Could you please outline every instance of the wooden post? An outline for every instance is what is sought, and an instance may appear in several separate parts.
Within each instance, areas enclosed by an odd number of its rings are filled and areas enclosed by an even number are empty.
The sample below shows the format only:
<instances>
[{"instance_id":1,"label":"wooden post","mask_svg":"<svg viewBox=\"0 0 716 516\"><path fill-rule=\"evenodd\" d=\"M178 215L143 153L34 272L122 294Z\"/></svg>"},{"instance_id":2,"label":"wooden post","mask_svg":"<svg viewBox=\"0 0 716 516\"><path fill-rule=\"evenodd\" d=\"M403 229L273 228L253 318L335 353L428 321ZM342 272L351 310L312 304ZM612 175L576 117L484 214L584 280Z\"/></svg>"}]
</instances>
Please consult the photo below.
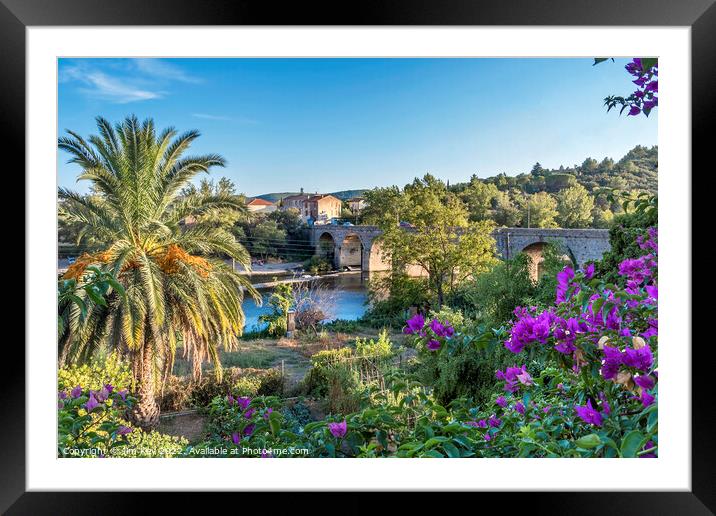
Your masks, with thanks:
<instances>
[{"instance_id":1,"label":"wooden post","mask_svg":"<svg viewBox=\"0 0 716 516\"><path fill-rule=\"evenodd\" d=\"M287 337L292 338L296 328L295 321L295 310L288 310L286 315L287 317Z\"/></svg>"}]
</instances>

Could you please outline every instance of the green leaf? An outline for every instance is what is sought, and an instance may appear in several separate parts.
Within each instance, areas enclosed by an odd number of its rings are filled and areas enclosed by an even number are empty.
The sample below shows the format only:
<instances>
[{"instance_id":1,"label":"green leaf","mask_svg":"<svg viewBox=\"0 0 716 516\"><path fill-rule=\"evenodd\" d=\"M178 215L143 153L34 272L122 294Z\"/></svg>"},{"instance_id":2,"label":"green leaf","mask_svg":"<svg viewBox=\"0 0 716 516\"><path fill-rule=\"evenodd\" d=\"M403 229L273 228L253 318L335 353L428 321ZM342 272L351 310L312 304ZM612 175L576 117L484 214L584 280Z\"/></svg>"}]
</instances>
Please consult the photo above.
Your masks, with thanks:
<instances>
[{"instance_id":1,"label":"green leaf","mask_svg":"<svg viewBox=\"0 0 716 516\"><path fill-rule=\"evenodd\" d=\"M460 453L458 449L451 443L449 442L445 442L442 446L449 458L458 458L460 457Z\"/></svg>"},{"instance_id":2,"label":"green leaf","mask_svg":"<svg viewBox=\"0 0 716 516\"><path fill-rule=\"evenodd\" d=\"M637 456L638 451L642 449L648 438L639 431L635 430L627 434L622 441L621 446L621 456L627 458L633 458Z\"/></svg>"},{"instance_id":3,"label":"green leaf","mask_svg":"<svg viewBox=\"0 0 716 516\"><path fill-rule=\"evenodd\" d=\"M645 58L641 57L642 71L645 72L658 65L658 58Z\"/></svg>"},{"instance_id":4,"label":"green leaf","mask_svg":"<svg viewBox=\"0 0 716 516\"><path fill-rule=\"evenodd\" d=\"M610 59L614 62L614 58L610 58L602 57L600 58L594 58L594 61L593 66L594 66Z\"/></svg>"},{"instance_id":5,"label":"green leaf","mask_svg":"<svg viewBox=\"0 0 716 516\"><path fill-rule=\"evenodd\" d=\"M586 436L582 437L576 441L576 445L581 448L589 449L594 448L601 444L601 439L597 434L593 433Z\"/></svg>"}]
</instances>

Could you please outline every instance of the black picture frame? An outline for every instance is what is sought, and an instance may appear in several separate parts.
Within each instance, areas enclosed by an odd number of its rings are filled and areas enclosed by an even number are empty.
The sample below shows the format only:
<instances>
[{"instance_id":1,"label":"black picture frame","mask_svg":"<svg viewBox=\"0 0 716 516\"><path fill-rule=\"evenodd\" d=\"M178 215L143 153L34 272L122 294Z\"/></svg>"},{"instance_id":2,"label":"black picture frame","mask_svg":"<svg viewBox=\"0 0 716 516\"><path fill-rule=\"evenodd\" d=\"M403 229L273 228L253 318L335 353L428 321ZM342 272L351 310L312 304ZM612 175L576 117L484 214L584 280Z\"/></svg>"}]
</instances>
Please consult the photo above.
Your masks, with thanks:
<instances>
[{"instance_id":1,"label":"black picture frame","mask_svg":"<svg viewBox=\"0 0 716 516\"><path fill-rule=\"evenodd\" d=\"M126 0L116 1L78 0L0 0L0 65L4 75L0 89L0 119L5 130L6 149L25 149L25 30L28 26L77 25L184 25L410 25L687 26L691 28L692 60L692 168L707 174L714 168L708 157L712 148L710 128L716 118L714 95L716 87L716 0L661 1L647 0L489 0L401 0L360 2L294 2L279 6L267 0ZM692 488L691 492L549 493L476 494L484 511L489 498L506 508L559 514L712 514L716 509L716 492L714 464L714 412L709 379L713 374L713 345L710 339L700 340L686 334L683 344L686 350L692 339L692 378L683 379L692 385ZM0 398L3 413L0 486L0 509L10 514L113 514L148 506L148 494L110 493L25 493L25 356L23 348L6 342L4 357L5 367ZM190 501L201 498L205 509L226 501L224 496L205 497L188 493L174 493L165 497L163 511L170 511L172 505L187 508ZM342 497L343 512L370 511L374 505L358 494ZM287 503L316 507L316 499L294 494ZM15 153L14 171L25 169L24 153ZM705 320L708 301L698 306L692 301L693 310ZM624 476L625 486L630 482L615 462L614 475ZM242 497L240 508L250 510L252 504ZM686 172L683 180L693 182L697 175ZM266 499L264 494L255 500L258 508ZM695 193L705 194L705 189L694 189ZM422 504L421 496L412 498ZM700 233L692 228L692 236Z\"/></svg>"}]
</instances>

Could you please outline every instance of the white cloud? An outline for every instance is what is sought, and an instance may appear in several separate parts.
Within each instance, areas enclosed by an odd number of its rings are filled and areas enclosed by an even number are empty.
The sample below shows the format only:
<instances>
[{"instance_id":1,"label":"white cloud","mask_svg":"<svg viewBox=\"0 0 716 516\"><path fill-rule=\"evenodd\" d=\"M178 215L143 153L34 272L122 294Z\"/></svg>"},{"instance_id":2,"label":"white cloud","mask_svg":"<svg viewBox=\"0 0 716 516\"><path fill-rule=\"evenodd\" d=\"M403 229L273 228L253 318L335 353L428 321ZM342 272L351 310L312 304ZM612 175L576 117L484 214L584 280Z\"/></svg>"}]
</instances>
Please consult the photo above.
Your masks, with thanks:
<instances>
[{"instance_id":1,"label":"white cloud","mask_svg":"<svg viewBox=\"0 0 716 516\"><path fill-rule=\"evenodd\" d=\"M188 74L181 68L169 62L155 58L141 58L131 60L139 72L158 79L171 80L183 82L194 83L202 82L201 78L195 77Z\"/></svg>"},{"instance_id":2,"label":"white cloud","mask_svg":"<svg viewBox=\"0 0 716 516\"><path fill-rule=\"evenodd\" d=\"M129 65L117 66L117 62L109 62L105 65L74 60L74 64L61 67L59 73L59 83L66 83L75 82L79 84L78 91L92 97L121 104L161 98L167 95L167 86L172 82L199 83L200 79L192 77L179 67L159 59L143 59L129 59Z\"/></svg>"}]
</instances>

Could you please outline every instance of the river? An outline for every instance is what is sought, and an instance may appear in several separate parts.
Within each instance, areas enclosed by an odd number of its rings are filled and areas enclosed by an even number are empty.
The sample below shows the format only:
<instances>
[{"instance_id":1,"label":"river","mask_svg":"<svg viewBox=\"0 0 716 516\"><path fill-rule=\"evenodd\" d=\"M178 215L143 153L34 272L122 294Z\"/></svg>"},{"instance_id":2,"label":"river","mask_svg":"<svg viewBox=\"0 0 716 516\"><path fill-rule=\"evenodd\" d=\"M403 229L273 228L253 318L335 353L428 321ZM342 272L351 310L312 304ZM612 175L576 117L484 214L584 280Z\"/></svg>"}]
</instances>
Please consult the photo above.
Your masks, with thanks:
<instances>
[{"instance_id":1,"label":"river","mask_svg":"<svg viewBox=\"0 0 716 516\"><path fill-rule=\"evenodd\" d=\"M310 281L320 284L330 298L332 308L329 319L357 320L365 313L368 288L368 273L354 272L356 273L342 273L334 275L322 276ZM263 306L258 306L252 298L248 297L243 301L243 308L246 319L245 332L262 330L266 323L260 323L258 319L261 314L270 313L271 309L267 302L272 290L271 288L260 288L263 299ZM259 284L267 281L265 274L262 278L256 276L252 277L252 284ZM291 275L277 278L280 279L290 279Z\"/></svg>"}]
</instances>

